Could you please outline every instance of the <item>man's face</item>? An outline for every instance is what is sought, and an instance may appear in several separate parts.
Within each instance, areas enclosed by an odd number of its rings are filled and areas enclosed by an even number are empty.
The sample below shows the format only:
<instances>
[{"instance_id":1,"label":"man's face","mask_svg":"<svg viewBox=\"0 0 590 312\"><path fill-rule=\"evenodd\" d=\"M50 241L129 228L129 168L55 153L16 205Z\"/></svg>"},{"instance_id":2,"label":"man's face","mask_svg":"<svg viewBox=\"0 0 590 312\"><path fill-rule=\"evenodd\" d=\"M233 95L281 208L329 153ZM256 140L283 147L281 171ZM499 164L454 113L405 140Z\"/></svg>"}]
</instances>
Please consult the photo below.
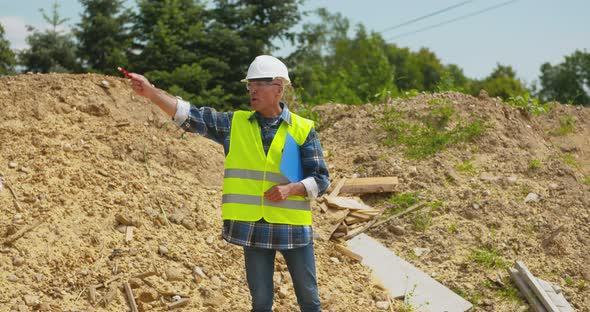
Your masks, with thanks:
<instances>
[{"instance_id":1,"label":"man's face","mask_svg":"<svg viewBox=\"0 0 590 312\"><path fill-rule=\"evenodd\" d=\"M263 80L249 81L247 86L250 98L250 103L253 110L258 111L264 110L268 108L278 104L282 95L282 81L278 79L273 80Z\"/></svg>"}]
</instances>

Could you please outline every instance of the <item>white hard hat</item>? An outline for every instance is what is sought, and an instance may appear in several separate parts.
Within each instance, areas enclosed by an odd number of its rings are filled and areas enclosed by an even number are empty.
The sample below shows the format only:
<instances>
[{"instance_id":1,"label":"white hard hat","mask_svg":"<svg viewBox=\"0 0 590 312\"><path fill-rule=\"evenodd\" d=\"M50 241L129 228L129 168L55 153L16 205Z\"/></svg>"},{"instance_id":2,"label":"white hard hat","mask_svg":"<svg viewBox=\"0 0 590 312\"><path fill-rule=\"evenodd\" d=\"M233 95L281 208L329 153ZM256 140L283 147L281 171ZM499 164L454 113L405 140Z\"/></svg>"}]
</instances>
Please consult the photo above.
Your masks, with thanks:
<instances>
[{"instance_id":1,"label":"white hard hat","mask_svg":"<svg viewBox=\"0 0 590 312\"><path fill-rule=\"evenodd\" d=\"M288 70L285 64L278 59L272 56L266 55L261 55L256 57L254 61L249 66L246 78L241 80L241 82L246 82L252 79L269 78L273 79L278 78L282 79L285 85L290 85L290 79L288 74Z\"/></svg>"}]
</instances>

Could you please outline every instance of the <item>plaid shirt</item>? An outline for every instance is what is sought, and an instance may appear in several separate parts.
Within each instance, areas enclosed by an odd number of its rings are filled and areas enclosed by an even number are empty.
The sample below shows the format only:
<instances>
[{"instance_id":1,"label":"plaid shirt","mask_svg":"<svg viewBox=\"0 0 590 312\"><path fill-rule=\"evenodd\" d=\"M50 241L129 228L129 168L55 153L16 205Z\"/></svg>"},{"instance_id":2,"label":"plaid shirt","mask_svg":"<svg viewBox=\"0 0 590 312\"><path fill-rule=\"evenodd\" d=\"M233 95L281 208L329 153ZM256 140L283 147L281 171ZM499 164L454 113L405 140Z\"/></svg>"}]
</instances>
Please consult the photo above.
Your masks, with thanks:
<instances>
[{"instance_id":1,"label":"plaid shirt","mask_svg":"<svg viewBox=\"0 0 590 312\"><path fill-rule=\"evenodd\" d=\"M224 220L222 234L225 240L236 245L269 249L282 250L306 246L313 241L313 231L312 226L301 226L285 224L271 224L262 219L255 222L249 222L233 220ZM183 130L198 133L223 145L225 156L229 154L230 131L233 112L217 112L214 108L205 107L197 108L193 106L187 107L188 103L179 100L175 121ZM303 177L312 177L317 185L318 196L323 194L329 185L329 177L327 168L323 158L322 148L316 131L312 128L304 144L300 147L303 172ZM260 127L263 147L266 154L269 148L281 122L291 123L291 114L285 104L281 103L283 109L281 115L275 118L265 118L257 112L252 115L251 120L256 119Z\"/></svg>"}]
</instances>

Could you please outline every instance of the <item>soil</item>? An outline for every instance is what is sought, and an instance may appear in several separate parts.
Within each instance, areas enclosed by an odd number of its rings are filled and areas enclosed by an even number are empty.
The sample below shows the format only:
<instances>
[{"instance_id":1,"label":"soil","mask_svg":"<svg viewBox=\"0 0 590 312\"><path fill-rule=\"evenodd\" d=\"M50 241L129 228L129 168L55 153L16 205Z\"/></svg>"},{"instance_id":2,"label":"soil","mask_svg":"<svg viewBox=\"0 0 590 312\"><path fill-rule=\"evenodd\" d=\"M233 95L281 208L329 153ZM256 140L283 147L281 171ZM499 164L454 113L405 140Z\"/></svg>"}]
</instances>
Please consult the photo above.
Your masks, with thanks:
<instances>
[{"instance_id":1,"label":"soil","mask_svg":"<svg viewBox=\"0 0 590 312\"><path fill-rule=\"evenodd\" d=\"M23 236L0 248L0 311L129 311L123 284L129 281L141 311L163 311L180 296L191 301L182 311L247 311L250 303L245 277L241 248L227 243L221 238L220 201L224 155L221 146L197 135L182 132L154 105L134 95L125 80L101 75L30 74L0 78L0 236L1 242L26 229ZM566 298L579 311L590 311L590 226L590 156L590 109L556 104L548 115L532 116L490 97L477 98L458 93L427 94L377 105L349 106L329 103L313 108L321 117L319 132L333 183L343 177L396 176L401 180L396 194L417 192L421 201L440 202L441 208L418 211L370 230L369 234L399 255L474 303L474 311L526 311L530 308L515 291L503 264L522 260L534 275L561 287ZM408 159L401 148L383 145L386 134L378 122L393 106L417 115L427 110L433 99L449 100L460 118L484 117L489 125L486 133L473 142L456 145L423 160ZM324 311L378 311L377 302L388 301L387 293L362 265L334 250L334 244L318 234L315 244L320 295ZM282 256L277 256L275 312L298 310L290 277ZM474 250L494 250L502 261L493 268L473 259ZM377 208L389 208L389 194L363 195L363 201ZM565 115L574 120L573 131L564 135L554 135ZM315 225L321 229L324 218L316 202L314 208ZM474 168L467 173L456 166L469 161ZM429 251L418 258L412 250L425 247ZM529 193L537 193L538 201L524 202ZM133 235L126 239L126 224L133 224ZM416 220L426 220L426 227L417 228ZM91 301L92 286L96 286L96 302ZM155 275L139 278L139 274L151 272ZM400 308L401 300L392 300Z\"/></svg>"}]
</instances>

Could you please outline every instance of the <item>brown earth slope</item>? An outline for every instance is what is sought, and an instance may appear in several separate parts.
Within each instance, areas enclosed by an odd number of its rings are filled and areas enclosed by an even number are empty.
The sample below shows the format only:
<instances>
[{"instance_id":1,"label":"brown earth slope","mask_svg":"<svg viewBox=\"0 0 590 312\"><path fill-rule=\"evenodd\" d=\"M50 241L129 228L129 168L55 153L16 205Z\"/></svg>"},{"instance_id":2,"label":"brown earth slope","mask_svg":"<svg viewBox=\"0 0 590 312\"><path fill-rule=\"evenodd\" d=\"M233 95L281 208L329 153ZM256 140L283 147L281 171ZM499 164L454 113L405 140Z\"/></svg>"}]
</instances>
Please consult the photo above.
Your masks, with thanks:
<instances>
[{"instance_id":1,"label":"brown earth slope","mask_svg":"<svg viewBox=\"0 0 590 312\"><path fill-rule=\"evenodd\" d=\"M220 237L220 208L223 155L221 147L197 135L182 134L156 107L134 96L123 80L99 75L47 75L0 77L0 173L5 185L0 191L0 240L4 240L29 225L42 222L13 243L0 246L0 311L40 309L58 311L123 311L128 309L122 283L130 280L141 310L164 310L176 294L191 300L186 311L246 311L249 303L240 248L225 243ZM560 105L547 115L533 118L494 99L479 99L456 93L434 95L424 95L386 105L344 106L332 103L314 108L321 116L320 135L334 182L343 177L396 175L402 180L397 194L418 192L421 200L442 203L440 208L408 215L371 230L370 234L400 255L476 304L474 310L501 311L527 310L527 305L516 294L503 265L521 258L535 275L562 287L567 298L580 311L590 311L589 205L590 147L590 110ZM391 105L417 114L428 110L433 97L452 102L457 113L465 119L474 114L486 117L491 127L473 143L456 146L425 160L407 160L399 148L383 147L384 133L377 122ZM357 263L333 251L332 243L316 240L318 275L323 308L327 311L377 311L376 302L388 300L385 292L371 281L370 272ZM296 302L286 266L279 255L275 277L277 290L276 311L296 311ZM133 217L138 225L130 242L126 242L125 228L117 222L115 214ZM562 136L551 135L566 115L575 121L574 131ZM386 195L371 195L362 199L378 208L389 207ZM474 250L494 251L492 267L474 257ZM106 282L107 287L97 288L97 303L91 305L88 287ZM524 203L525 196L534 192L540 196L540 201ZM158 274L141 279L132 279L136 274L154 271ZM105 309L104 300L112 286L114 296ZM544 239L561 226L556 238L543 244ZM416 246L430 251L419 257L413 252ZM472 170L457 170L459 164L471 163ZM315 208L316 223L322 223L322 214ZM108 89L101 86L102 80L108 81Z\"/></svg>"}]
</instances>

